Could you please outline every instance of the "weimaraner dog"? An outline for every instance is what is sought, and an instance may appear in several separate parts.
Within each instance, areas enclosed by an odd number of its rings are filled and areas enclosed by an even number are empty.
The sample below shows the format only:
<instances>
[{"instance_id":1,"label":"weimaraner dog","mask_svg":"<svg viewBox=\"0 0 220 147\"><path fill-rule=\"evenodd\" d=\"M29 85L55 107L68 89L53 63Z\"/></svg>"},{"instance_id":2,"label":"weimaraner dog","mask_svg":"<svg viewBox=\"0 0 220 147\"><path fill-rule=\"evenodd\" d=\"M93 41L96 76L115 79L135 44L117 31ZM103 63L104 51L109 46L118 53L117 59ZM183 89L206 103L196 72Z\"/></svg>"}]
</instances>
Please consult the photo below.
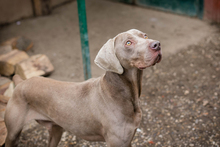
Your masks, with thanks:
<instances>
[{"instance_id":1,"label":"weimaraner dog","mask_svg":"<svg viewBox=\"0 0 220 147\"><path fill-rule=\"evenodd\" d=\"M12 147L17 146L20 133L24 125L31 120L35 120L40 124L44 125L49 131L49 147L53 147L57 146L64 130L66 130L83 139L91 141L105 141L108 147L131 147L131 142L137 128L141 122L142 114L139 102L139 98L141 93L141 85L143 69L159 63L162 57L161 52L160 42L148 38L146 34L136 29L134 29L121 33L106 42L100 50L95 58L95 62L98 66L106 71L104 75L98 78L93 78L84 82L79 83L67 82L63 82L41 77L35 77L23 81L17 74L12 78L16 86L12 97L9 101L6 110L5 117L5 121L8 133L6 140L6 147Z\"/></svg>"}]
</instances>

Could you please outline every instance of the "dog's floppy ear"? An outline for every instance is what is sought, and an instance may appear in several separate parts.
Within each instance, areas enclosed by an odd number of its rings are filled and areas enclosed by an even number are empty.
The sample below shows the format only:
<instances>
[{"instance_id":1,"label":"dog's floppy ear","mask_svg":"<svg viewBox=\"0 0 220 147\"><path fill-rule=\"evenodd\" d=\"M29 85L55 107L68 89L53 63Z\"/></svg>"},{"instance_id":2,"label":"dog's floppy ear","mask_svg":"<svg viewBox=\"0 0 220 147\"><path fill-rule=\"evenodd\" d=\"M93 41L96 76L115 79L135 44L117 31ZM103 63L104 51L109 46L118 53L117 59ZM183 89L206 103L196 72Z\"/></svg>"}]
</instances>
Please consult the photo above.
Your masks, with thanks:
<instances>
[{"instance_id":1,"label":"dog's floppy ear","mask_svg":"<svg viewBox=\"0 0 220 147\"><path fill-rule=\"evenodd\" d=\"M121 74L123 73L123 69L117 57L116 56L114 46L114 39L109 39L102 47L99 51L94 61L95 61L95 64L99 66L101 68L107 71L115 72L116 73Z\"/></svg>"}]
</instances>

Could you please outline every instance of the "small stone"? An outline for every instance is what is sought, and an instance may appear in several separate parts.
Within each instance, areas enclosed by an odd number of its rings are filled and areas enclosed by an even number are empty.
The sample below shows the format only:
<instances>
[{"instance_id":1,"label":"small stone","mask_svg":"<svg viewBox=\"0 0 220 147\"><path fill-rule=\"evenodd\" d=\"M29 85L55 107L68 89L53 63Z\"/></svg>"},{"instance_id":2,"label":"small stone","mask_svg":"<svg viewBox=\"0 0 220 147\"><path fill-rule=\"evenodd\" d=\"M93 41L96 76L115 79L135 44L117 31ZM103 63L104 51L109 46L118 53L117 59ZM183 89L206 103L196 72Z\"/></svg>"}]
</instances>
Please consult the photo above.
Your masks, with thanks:
<instances>
[{"instance_id":1,"label":"small stone","mask_svg":"<svg viewBox=\"0 0 220 147\"><path fill-rule=\"evenodd\" d=\"M209 103L208 100L204 100L203 102L203 106L205 106Z\"/></svg>"},{"instance_id":2,"label":"small stone","mask_svg":"<svg viewBox=\"0 0 220 147\"><path fill-rule=\"evenodd\" d=\"M184 93L184 95L188 95L189 93L189 91L187 89Z\"/></svg>"},{"instance_id":3,"label":"small stone","mask_svg":"<svg viewBox=\"0 0 220 147\"><path fill-rule=\"evenodd\" d=\"M138 128L137 127L137 132L142 132L142 130Z\"/></svg>"}]
</instances>

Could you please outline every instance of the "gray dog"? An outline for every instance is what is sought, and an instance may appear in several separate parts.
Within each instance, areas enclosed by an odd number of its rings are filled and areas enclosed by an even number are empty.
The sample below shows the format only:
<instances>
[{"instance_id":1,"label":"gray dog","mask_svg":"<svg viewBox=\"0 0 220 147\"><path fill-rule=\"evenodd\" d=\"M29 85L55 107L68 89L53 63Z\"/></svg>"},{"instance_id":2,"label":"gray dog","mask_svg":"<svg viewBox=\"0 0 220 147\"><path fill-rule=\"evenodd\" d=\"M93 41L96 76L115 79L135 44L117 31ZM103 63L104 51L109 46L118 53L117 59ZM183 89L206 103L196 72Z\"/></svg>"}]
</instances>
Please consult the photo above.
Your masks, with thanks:
<instances>
[{"instance_id":1,"label":"gray dog","mask_svg":"<svg viewBox=\"0 0 220 147\"><path fill-rule=\"evenodd\" d=\"M160 44L159 42L148 38L146 34L138 30L133 29L126 32L121 33L106 42L100 50L95 58L95 62L98 66L106 71L105 75L98 78L94 78L81 83L63 82L41 77L36 77L23 81L17 74L12 78L16 86L12 97L9 101L6 110L5 117L5 121L8 133L6 140L6 147L12 147L17 146L19 136L23 126L32 120L36 120L40 124L44 125L49 131L49 147L53 147L57 146L64 130L66 130L83 139L91 141L105 141L109 147L130 147L135 132L141 121L142 113L140 108L139 99L141 92L141 85L143 69L159 63L162 57Z\"/></svg>"}]
</instances>

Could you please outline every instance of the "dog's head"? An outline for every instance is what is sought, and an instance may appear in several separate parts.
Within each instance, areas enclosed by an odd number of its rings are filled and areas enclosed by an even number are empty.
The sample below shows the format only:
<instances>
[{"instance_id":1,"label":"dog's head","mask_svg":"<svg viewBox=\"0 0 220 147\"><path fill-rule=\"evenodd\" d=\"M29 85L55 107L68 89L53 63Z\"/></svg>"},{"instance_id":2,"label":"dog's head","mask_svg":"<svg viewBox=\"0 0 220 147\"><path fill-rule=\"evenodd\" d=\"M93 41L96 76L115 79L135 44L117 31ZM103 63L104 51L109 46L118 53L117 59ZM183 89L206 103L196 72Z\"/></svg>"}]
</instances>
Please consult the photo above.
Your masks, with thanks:
<instances>
[{"instance_id":1,"label":"dog's head","mask_svg":"<svg viewBox=\"0 0 220 147\"><path fill-rule=\"evenodd\" d=\"M119 34L115 37L113 39L109 39L103 46L98 53L95 59L95 63L101 68L107 71L116 72L114 73L122 74L124 70L124 69L137 68L141 70L154 65L160 62L162 58L160 42L155 40L149 39L147 35L144 33L140 31L135 29L131 29L131 30Z\"/></svg>"}]
</instances>

